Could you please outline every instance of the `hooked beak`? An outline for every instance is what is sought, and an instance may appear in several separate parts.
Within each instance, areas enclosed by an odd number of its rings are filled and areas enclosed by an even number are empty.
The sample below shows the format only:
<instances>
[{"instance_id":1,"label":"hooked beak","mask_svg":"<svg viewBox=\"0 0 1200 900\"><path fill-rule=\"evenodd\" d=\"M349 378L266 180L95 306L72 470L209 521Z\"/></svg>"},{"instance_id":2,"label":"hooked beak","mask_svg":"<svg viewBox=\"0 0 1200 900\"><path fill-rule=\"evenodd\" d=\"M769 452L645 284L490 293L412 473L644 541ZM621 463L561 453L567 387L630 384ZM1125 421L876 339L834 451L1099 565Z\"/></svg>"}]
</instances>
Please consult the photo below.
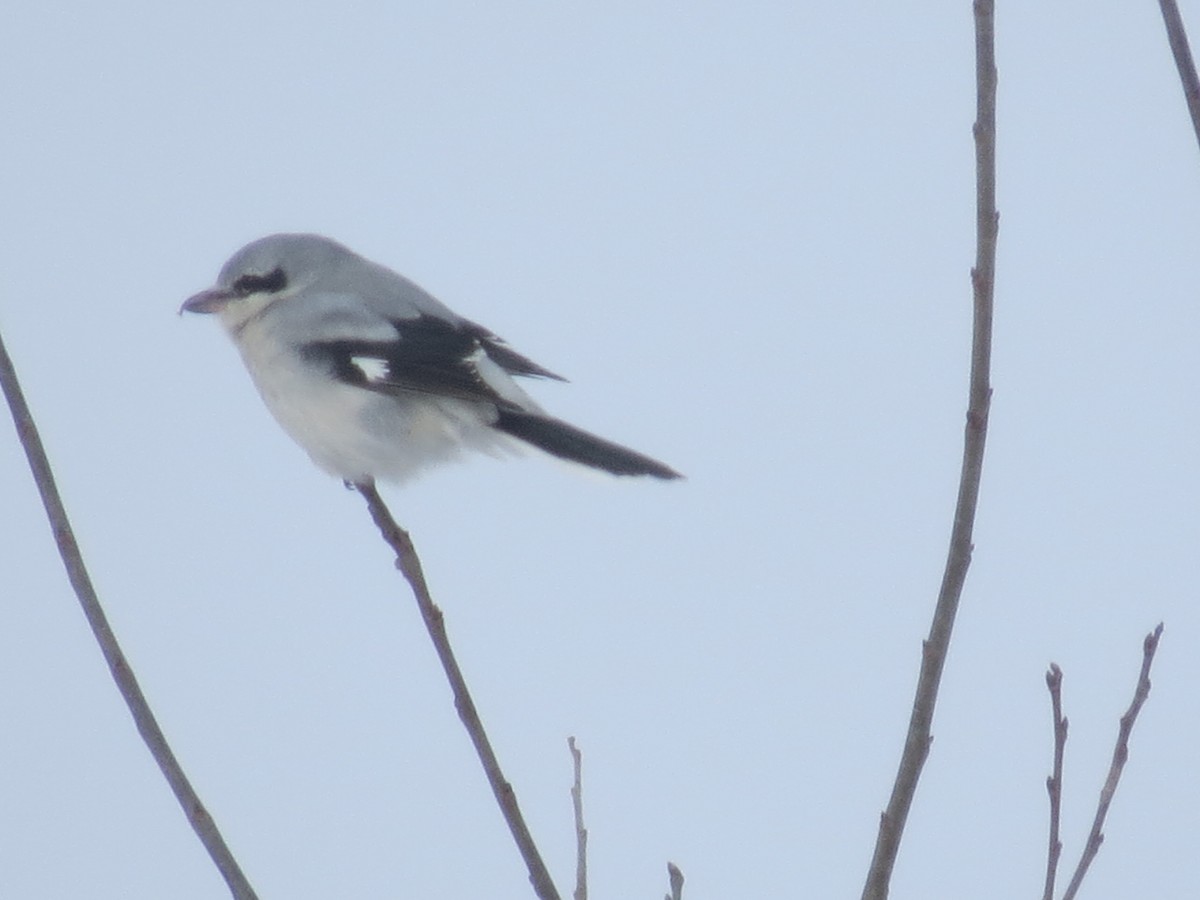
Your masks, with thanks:
<instances>
[{"instance_id":1,"label":"hooked beak","mask_svg":"<svg viewBox=\"0 0 1200 900\"><path fill-rule=\"evenodd\" d=\"M229 291L217 288L212 288L196 294L185 301L179 309L179 313L188 312L203 314L217 313L231 301L236 298L235 294Z\"/></svg>"}]
</instances>

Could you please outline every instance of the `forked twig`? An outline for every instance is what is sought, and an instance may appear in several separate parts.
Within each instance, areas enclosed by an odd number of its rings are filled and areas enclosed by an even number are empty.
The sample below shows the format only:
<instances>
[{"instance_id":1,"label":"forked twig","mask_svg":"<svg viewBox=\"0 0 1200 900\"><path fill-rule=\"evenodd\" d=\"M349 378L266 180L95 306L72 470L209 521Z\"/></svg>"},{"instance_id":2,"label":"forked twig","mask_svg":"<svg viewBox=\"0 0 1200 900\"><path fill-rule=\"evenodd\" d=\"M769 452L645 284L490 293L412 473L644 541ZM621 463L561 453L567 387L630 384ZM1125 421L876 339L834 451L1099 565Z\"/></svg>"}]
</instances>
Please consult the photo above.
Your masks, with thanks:
<instances>
[{"instance_id":1,"label":"forked twig","mask_svg":"<svg viewBox=\"0 0 1200 900\"><path fill-rule=\"evenodd\" d=\"M1054 734L1054 757L1052 773L1047 779L1050 813L1047 866L1043 900L1052 900L1062 848L1060 833L1061 811L1063 784L1062 780L1063 762L1068 731L1068 721L1062 714L1061 691L1063 673L1057 665L1052 663L1046 675L1047 686L1051 697Z\"/></svg>"},{"instance_id":2,"label":"forked twig","mask_svg":"<svg viewBox=\"0 0 1200 900\"><path fill-rule=\"evenodd\" d=\"M559 900L560 896L552 881L524 820L511 785L504 776L478 714L448 639L442 613L431 598L418 555L408 533L395 522L372 482L354 485L368 505L372 518L384 539L396 554L396 566L411 586L422 616L452 690L458 714L475 748L500 809L528 869L530 880L540 900Z\"/></svg>"},{"instance_id":3,"label":"forked twig","mask_svg":"<svg viewBox=\"0 0 1200 900\"><path fill-rule=\"evenodd\" d=\"M1063 900L1074 900L1084 877L1097 854L1104 839L1103 826L1129 754L1129 739L1138 715L1151 690L1150 671L1163 629L1161 622L1143 641L1143 659L1138 681L1130 707L1120 719L1118 735L1109 772L1101 791L1097 811L1082 856L1074 874L1063 896Z\"/></svg>"},{"instance_id":4,"label":"forked twig","mask_svg":"<svg viewBox=\"0 0 1200 900\"><path fill-rule=\"evenodd\" d=\"M213 821L182 769L167 741L109 624L92 583L56 485L50 464L9 355L0 338L0 383L15 424L19 439L28 461L68 577L117 687L133 718L138 731L171 788L191 825L237 900L255 900L256 895Z\"/></svg>"},{"instance_id":5,"label":"forked twig","mask_svg":"<svg viewBox=\"0 0 1200 900\"><path fill-rule=\"evenodd\" d=\"M976 53L977 114L974 130L976 153L977 202L976 207L977 254L972 273L974 316L969 397L959 489L947 560L929 635L924 643L919 678L905 744L888 806L882 815L875 850L862 895L863 900L885 900L905 824L932 739L931 727L940 681L973 548L972 535L980 485L991 395L990 375L994 279L998 218L995 202L995 127L996 75L992 0L977 0L974 4Z\"/></svg>"}]
</instances>

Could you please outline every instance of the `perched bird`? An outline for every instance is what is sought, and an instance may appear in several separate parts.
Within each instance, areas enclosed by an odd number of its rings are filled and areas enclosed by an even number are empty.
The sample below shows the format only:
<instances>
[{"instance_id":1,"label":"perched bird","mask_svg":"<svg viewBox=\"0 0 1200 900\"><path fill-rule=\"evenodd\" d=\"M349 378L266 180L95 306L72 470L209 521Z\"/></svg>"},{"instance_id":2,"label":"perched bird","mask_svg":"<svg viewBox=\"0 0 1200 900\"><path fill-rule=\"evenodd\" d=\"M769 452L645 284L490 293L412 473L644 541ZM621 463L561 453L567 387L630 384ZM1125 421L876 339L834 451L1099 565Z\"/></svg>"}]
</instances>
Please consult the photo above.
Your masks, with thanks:
<instances>
[{"instance_id":1,"label":"perched bird","mask_svg":"<svg viewBox=\"0 0 1200 900\"><path fill-rule=\"evenodd\" d=\"M276 234L254 241L235 253L222 268L215 286L186 300L179 311L216 314L238 349L265 403L282 427L322 469L352 484L367 484L375 479L403 481L426 467L455 457L464 447L493 454L528 444L555 456L619 475L648 475L668 480L681 476L667 465L545 414L514 379L514 375L564 380L513 350L489 330L458 315L407 278L362 257L333 240L314 234Z\"/></svg>"}]
</instances>

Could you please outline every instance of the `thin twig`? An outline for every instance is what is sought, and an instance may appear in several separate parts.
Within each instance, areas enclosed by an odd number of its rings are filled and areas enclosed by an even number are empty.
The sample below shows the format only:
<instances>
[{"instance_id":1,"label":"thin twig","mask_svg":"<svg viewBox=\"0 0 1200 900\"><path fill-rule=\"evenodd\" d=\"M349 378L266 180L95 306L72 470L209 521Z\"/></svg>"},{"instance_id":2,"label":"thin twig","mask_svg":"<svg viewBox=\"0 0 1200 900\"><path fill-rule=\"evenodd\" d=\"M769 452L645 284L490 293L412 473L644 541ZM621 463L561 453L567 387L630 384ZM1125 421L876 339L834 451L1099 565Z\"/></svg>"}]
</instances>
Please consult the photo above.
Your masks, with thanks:
<instances>
[{"instance_id":1,"label":"thin twig","mask_svg":"<svg viewBox=\"0 0 1200 900\"><path fill-rule=\"evenodd\" d=\"M396 554L396 566L411 586L422 616L454 695L456 708L474 746L501 811L528 869L531 883L539 900L559 900L560 896L552 881L520 811L513 788L503 775L449 642L442 613L431 598L418 555L408 533L397 525L372 482L354 485L368 505L372 518L384 539Z\"/></svg>"},{"instance_id":2,"label":"thin twig","mask_svg":"<svg viewBox=\"0 0 1200 900\"><path fill-rule=\"evenodd\" d=\"M972 534L980 486L991 394L990 378L994 277L998 219L995 202L995 120L996 78L992 0L977 0L974 4L976 44L977 119L973 128L976 147L977 203L977 257L971 273L974 299L974 318L969 396L960 482L947 561L929 636L924 643L919 679L905 744L888 807L882 815L875 850L862 896L866 900L885 900L903 832L924 763L932 741L931 724L954 623L973 549Z\"/></svg>"},{"instance_id":3,"label":"thin twig","mask_svg":"<svg viewBox=\"0 0 1200 900\"><path fill-rule=\"evenodd\" d=\"M680 869L673 862L668 862L668 874L669 878L670 894L666 895L665 900L682 900L682 893L684 881L684 877Z\"/></svg>"},{"instance_id":4,"label":"thin twig","mask_svg":"<svg viewBox=\"0 0 1200 900\"><path fill-rule=\"evenodd\" d=\"M1062 714L1061 691L1063 673L1059 667L1052 663L1046 675L1047 686L1051 697L1054 735L1054 757L1052 773L1047 779L1050 813L1047 866L1043 900L1053 900L1054 889L1062 848L1060 836L1060 822L1063 784L1062 779L1063 761L1068 731L1068 721Z\"/></svg>"},{"instance_id":5,"label":"thin twig","mask_svg":"<svg viewBox=\"0 0 1200 900\"><path fill-rule=\"evenodd\" d=\"M1062 900L1073 900L1104 839L1103 826L1129 754L1129 738L1139 713L1151 690L1150 671L1163 629L1161 622L1144 640L1142 666L1132 702L1125 714L1120 719L1118 735L1109 772L1101 792L1097 810L1081 859Z\"/></svg>"},{"instance_id":6,"label":"thin twig","mask_svg":"<svg viewBox=\"0 0 1200 900\"><path fill-rule=\"evenodd\" d=\"M1197 75L1184 25L1175 0L1160 0L1160 6L1166 27L1169 43L1177 66L1190 116L1198 141L1200 141L1200 79Z\"/></svg>"},{"instance_id":7,"label":"thin twig","mask_svg":"<svg viewBox=\"0 0 1200 900\"><path fill-rule=\"evenodd\" d=\"M587 845L588 835L583 816L582 793L582 756L572 735L567 741L573 760L573 784L571 792L576 840L576 886L574 892L574 900L587 900L588 892L587 863Z\"/></svg>"},{"instance_id":8,"label":"thin twig","mask_svg":"<svg viewBox=\"0 0 1200 900\"><path fill-rule=\"evenodd\" d=\"M237 900L255 900L256 895L213 821L183 771L168 743L113 633L94 589L56 485L46 453L8 353L0 338L0 382L50 524L59 553L71 584L119 691L133 718L139 733L174 793L188 820Z\"/></svg>"}]
</instances>

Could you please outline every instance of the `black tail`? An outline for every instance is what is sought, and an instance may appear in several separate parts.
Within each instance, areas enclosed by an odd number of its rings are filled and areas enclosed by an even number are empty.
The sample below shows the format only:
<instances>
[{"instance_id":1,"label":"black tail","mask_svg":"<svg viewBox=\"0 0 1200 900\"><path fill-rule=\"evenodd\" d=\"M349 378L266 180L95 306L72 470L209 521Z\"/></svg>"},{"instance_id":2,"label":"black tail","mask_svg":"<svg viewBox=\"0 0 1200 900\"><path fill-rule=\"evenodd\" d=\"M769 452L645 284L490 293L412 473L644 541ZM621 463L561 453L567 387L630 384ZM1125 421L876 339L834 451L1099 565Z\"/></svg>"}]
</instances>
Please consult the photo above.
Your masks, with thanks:
<instances>
[{"instance_id":1,"label":"black tail","mask_svg":"<svg viewBox=\"0 0 1200 900\"><path fill-rule=\"evenodd\" d=\"M600 438L558 419L539 414L501 408L494 428L522 440L552 455L620 475L649 475L664 479L681 478L680 474L664 464L620 445Z\"/></svg>"}]
</instances>

